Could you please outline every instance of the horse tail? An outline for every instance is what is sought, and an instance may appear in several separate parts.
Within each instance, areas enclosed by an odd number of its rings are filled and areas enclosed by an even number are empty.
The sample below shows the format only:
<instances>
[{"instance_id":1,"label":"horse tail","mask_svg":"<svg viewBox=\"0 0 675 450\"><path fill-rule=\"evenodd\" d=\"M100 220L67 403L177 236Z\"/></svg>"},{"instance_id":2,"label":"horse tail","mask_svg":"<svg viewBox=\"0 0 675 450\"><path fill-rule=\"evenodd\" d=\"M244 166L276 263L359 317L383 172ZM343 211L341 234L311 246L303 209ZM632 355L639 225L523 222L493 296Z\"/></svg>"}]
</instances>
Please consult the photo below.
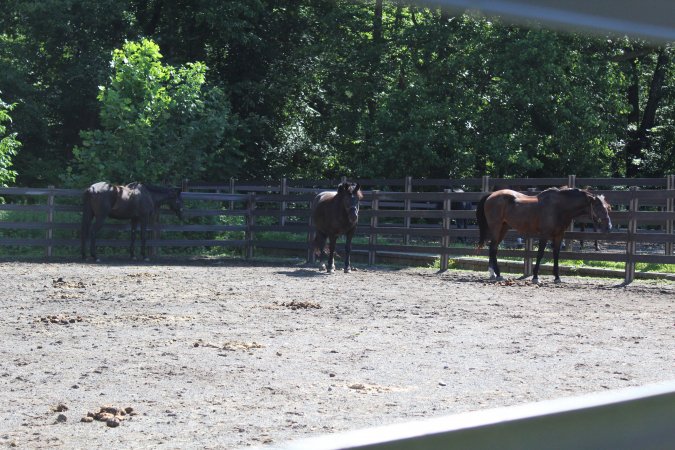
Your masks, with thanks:
<instances>
[{"instance_id":1,"label":"horse tail","mask_svg":"<svg viewBox=\"0 0 675 450\"><path fill-rule=\"evenodd\" d=\"M489 228L487 220L485 214L485 203L489 195L485 195L485 196L481 198L477 206L476 215L479 227L479 237L478 248L482 248L486 241Z\"/></svg>"}]
</instances>

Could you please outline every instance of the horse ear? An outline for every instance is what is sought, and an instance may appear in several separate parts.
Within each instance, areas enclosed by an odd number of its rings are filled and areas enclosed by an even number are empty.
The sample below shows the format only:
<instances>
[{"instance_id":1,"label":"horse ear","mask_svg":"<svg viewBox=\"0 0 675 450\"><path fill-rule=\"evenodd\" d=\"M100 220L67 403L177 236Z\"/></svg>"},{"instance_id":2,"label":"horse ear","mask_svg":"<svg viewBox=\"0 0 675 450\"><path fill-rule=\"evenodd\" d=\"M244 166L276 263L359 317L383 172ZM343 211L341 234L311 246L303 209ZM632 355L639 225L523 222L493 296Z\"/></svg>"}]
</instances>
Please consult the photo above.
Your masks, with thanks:
<instances>
[{"instance_id":1,"label":"horse ear","mask_svg":"<svg viewBox=\"0 0 675 450\"><path fill-rule=\"evenodd\" d=\"M343 185L342 183L338 185L337 191L338 193L342 193L343 192L345 188L344 183Z\"/></svg>"},{"instance_id":2,"label":"horse ear","mask_svg":"<svg viewBox=\"0 0 675 450\"><path fill-rule=\"evenodd\" d=\"M361 188L359 183L356 183L354 190L354 192L360 191Z\"/></svg>"}]
</instances>

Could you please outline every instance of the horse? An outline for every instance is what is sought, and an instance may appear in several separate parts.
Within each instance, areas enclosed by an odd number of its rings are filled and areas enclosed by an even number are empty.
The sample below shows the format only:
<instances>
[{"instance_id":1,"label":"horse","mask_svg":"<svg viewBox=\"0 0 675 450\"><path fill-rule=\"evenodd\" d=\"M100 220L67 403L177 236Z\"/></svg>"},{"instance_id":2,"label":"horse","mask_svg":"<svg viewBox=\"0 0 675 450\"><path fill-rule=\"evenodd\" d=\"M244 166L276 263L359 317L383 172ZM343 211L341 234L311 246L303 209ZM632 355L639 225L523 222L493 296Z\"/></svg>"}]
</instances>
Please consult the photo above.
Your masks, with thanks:
<instances>
[{"instance_id":1,"label":"horse","mask_svg":"<svg viewBox=\"0 0 675 450\"><path fill-rule=\"evenodd\" d=\"M526 237L538 237L539 241L536 263L533 269L532 283L539 283L538 274L541 260L548 240L552 240L554 263L553 270L555 283L560 283L558 260L563 236L573 219L585 215L591 218L603 232L611 231L612 225L609 216L610 208L603 195L594 195L589 190L549 188L535 196L530 196L508 189L500 190L485 196L479 201L476 214L479 227L479 239L478 248L482 248L487 238L490 237L489 256L489 270L491 279L499 281L503 280L497 262L497 249L509 228L513 228Z\"/></svg>"},{"instance_id":2,"label":"horse","mask_svg":"<svg viewBox=\"0 0 675 450\"><path fill-rule=\"evenodd\" d=\"M183 203L180 189L155 186L135 182L125 185L113 185L106 182L99 182L92 185L84 191L81 237L81 246L82 258L86 260L86 241L90 239L90 253L95 261L99 261L96 252L96 236L102 227L107 216L114 219L131 220L131 239L130 252L131 258L135 259L134 250L137 226L140 222L141 236L141 254L144 260L147 260L146 251L146 227L158 214L161 204L168 204L169 208L182 220L182 213ZM90 225L95 218L94 227Z\"/></svg>"},{"instance_id":3,"label":"horse","mask_svg":"<svg viewBox=\"0 0 675 450\"><path fill-rule=\"evenodd\" d=\"M336 192L331 191L319 193L312 202L312 220L316 230L313 245L315 255L319 256L320 264L326 254L325 248L327 238L329 242L328 262L326 266L327 272L331 274L334 269L334 258L337 238L341 235L345 235L346 239L345 249L344 272L349 273L352 268L350 262L351 245L352 239L357 227L360 200L364 197L359 184L344 182L339 185Z\"/></svg>"}]
</instances>

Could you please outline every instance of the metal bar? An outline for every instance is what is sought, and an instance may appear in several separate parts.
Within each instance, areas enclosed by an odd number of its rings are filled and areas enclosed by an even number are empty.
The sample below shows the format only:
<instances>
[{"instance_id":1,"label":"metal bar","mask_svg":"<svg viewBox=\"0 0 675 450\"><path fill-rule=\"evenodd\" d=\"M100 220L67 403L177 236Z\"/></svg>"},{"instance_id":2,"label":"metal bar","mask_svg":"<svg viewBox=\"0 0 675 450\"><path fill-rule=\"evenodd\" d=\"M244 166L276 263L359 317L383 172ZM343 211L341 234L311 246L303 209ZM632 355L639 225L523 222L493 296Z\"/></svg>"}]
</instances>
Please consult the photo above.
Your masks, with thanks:
<instances>
[{"instance_id":1,"label":"metal bar","mask_svg":"<svg viewBox=\"0 0 675 450\"><path fill-rule=\"evenodd\" d=\"M320 436L291 442L277 448L289 450L411 450L415 449L436 450L459 449L482 450L595 449L632 450L660 450L670 448L675 440L675 428L672 421L675 416L675 380L658 384L527 404L458 414L425 420Z\"/></svg>"}]
</instances>

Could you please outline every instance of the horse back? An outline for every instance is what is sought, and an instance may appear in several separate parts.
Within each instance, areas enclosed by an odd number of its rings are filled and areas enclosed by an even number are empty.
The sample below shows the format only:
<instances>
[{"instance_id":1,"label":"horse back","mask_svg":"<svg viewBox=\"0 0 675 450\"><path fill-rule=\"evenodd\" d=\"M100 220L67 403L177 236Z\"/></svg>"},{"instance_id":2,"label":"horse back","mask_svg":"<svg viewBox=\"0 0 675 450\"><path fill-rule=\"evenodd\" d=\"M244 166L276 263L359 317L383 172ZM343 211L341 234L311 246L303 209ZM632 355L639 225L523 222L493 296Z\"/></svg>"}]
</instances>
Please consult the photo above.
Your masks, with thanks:
<instances>
[{"instance_id":1,"label":"horse back","mask_svg":"<svg viewBox=\"0 0 675 450\"><path fill-rule=\"evenodd\" d=\"M500 229L502 223L506 223L509 227L513 228L526 235L534 235L539 234L541 226L542 210L540 200L537 196L530 196L508 189L503 189L492 193L487 199L485 203L485 214L489 227L496 230Z\"/></svg>"},{"instance_id":2,"label":"horse back","mask_svg":"<svg viewBox=\"0 0 675 450\"><path fill-rule=\"evenodd\" d=\"M96 217L106 217L112 209L116 201L117 193L117 187L106 182L99 182L92 185L86 189L83 195L83 202L86 215L92 215Z\"/></svg>"},{"instance_id":3,"label":"horse back","mask_svg":"<svg viewBox=\"0 0 675 450\"><path fill-rule=\"evenodd\" d=\"M124 186L117 186L113 207L110 213L110 217L123 219L136 218L146 218L150 216L154 210L155 206L152 195L141 183L135 182Z\"/></svg>"}]
</instances>

